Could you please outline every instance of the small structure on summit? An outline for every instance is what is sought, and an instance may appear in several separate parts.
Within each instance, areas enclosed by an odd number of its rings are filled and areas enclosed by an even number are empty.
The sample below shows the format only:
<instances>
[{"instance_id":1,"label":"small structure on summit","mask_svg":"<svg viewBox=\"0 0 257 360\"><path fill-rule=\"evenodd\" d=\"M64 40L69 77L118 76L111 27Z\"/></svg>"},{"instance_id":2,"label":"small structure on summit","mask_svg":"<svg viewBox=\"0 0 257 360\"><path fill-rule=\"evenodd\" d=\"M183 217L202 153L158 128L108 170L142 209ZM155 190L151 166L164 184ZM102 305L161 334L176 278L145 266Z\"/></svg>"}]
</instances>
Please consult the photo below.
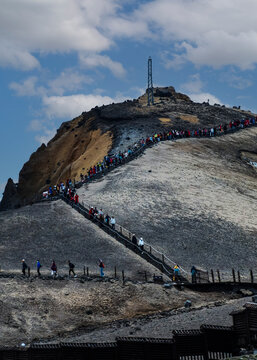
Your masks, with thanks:
<instances>
[{"instance_id":1,"label":"small structure on summit","mask_svg":"<svg viewBox=\"0 0 257 360\"><path fill-rule=\"evenodd\" d=\"M148 87L147 91L148 97L148 106L153 105L154 105L153 85L152 76L152 59L149 55L148 62Z\"/></svg>"}]
</instances>

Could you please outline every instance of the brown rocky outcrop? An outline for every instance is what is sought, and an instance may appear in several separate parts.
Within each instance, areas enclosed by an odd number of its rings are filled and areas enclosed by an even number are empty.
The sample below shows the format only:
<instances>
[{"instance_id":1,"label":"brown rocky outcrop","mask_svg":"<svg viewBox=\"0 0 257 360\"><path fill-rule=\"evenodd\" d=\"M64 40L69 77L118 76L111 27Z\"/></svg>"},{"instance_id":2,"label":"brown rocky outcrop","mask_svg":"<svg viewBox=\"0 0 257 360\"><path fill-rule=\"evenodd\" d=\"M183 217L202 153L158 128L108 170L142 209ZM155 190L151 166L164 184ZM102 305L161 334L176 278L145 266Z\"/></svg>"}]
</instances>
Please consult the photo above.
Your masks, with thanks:
<instances>
[{"instance_id":1,"label":"brown rocky outcrop","mask_svg":"<svg viewBox=\"0 0 257 360\"><path fill-rule=\"evenodd\" d=\"M155 105L147 107L147 93L135 100L128 100L122 103L99 107L96 107L88 112L83 113L75 119L63 123L52 140L47 145L43 144L31 155L29 161L25 163L19 174L19 181L14 193L9 191L10 183L5 191L0 209L12 208L20 204L28 203L32 201L51 184L53 185L68 178L79 179L81 173L85 174L90 167L103 159L108 153L123 150L139 139L150 135L154 132L172 128L183 129L187 128L191 129L216 125L227 122L231 120L240 119L245 116L243 112L223 107L215 107L208 104L200 104L192 102L188 96L176 92L173 86L161 88L154 88L154 97Z\"/></svg>"}]
</instances>

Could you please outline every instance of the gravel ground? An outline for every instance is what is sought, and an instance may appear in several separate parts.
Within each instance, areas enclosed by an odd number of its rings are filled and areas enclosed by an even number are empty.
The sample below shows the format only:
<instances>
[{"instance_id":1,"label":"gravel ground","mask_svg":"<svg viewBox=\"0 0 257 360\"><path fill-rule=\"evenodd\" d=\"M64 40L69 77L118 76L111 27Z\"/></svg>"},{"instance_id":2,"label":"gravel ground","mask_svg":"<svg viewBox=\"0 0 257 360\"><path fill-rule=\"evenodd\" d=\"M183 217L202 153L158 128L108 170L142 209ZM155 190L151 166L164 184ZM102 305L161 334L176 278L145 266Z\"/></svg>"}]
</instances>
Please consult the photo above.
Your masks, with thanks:
<instances>
[{"instance_id":1,"label":"gravel ground","mask_svg":"<svg viewBox=\"0 0 257 360\"><path fill-rule=\"evenodd\" d=\"M101 341L114 341L116 337L136 336L139 337L149 337L172 338L172 330L193 329L199 329L202 324L225 326L232 326L232 317L229 315L232 311L241 309L244 304L248 301L251 301L251 297L231 300L225 300L224 296L220 295L220 300L210 303L207 305L199 305L189 310L182 308L165 312L142 318L129 321L114 322L112 325L90 331L86 331L83 335L75 335L65 338L65 341L78 341L93 342L97 339L101 339Z\"/></svg>"},{"instance_id":2,"label":"gravel ground","mask_svg":"<svg viewBox=\"0 0 257 360\"><path fill-rule=\"evenodd\" d=\"M121 271L125 270L125 276L135 280L144 280L146 270L148 278L152 278L154 273L158 274L158 270L122 245L61 200L50 203L41 203L28 206L16 210L12 210L0 213L0 266L3 271L21 271L21 260L24 258L35 275L36 263L37 258L39 258L43 266L41 270L42 274L50 275L50 267L52 259L55 259L60 274L67 274L68 270L67 259L75 264L75 271L79 274L83 273L83 266L88 267L90 274L99 274L98 258L102 258L105 265L105 275L114 277L114 268L116 265L117 271L117 275L121 278Z\"/></svg>"},{"instance_id":3,"label":"gravel ground","mask_svg":"<svg viewBox=\"0 0 257 360\"><path fill-rule=\"evenodd\" d=\"M212 268L231 273L231 268L244 270L257 267L257 260L255 255L257 251L256 237L257 233L256 206L257 195L256 186L256 171L239 157L242 150L256 152L257 128L250 128L234 134L212 139L183 139L176 142L165 142L146 150L143 156L111 172L103 179L85 186L79 189L80 199L85 201L89 204L101 208L110 215L114 215L118 223L145 239L152 246L186 269L190 269L193 264L209 269Z\"/></svg>"},{"instance_id":4,"label":"gravel ground","mask_svg":"<svg viewBox=\"0 0 257 360\"><path fill-rule=\"evenodd\" d=\"M191 299L194 307L200 307L218 301L229 300L233 295L228 293L222 294L213 292L209 293L198 293L188 289L181 291L174 288L165 289L160 285L151 283L133 282L126 282L124 286L121 281L113 280L109 281L96 279L85 281L79 278L68 280L47 280L36 278L6 279L0 278L0 324L1 328L0 339L0 345L17 345L23 342L28 344L34 341L61 341L70 337L75 341L79 339L81 334L87 334L88 338L80 339L84 341L104 342L114 338L115 334L119 334L118 329L134 333L135 327L148 328L144 326L152 321L160 321L159 326L166 317L163 312L182 308L187 298ZM158 336L158 328L152 332L152 336ZM151 334L151 324L148 332L144 334Z\"/></svg>"}]
</instances>

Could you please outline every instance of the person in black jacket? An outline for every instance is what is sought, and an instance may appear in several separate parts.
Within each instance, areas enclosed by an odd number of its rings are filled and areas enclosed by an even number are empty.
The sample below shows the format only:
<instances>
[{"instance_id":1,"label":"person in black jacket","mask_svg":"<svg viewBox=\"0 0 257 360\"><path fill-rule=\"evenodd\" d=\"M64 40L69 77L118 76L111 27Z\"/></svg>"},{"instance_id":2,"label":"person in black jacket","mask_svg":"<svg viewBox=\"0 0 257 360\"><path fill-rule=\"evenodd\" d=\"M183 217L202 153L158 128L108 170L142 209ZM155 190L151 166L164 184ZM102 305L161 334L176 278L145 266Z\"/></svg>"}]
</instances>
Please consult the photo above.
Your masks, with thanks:
<instances>
[{"instance_id":1,"label":"person in black jacket","mask_svg":"<svg viewBox=\"0 0 257 360\"><path fill-rule=\"evenodd\" d=\"M68 260L69 270L69 276L71 276L71 272L75 278L76 276L76 275L74 271L75 265L74 264L69 261L71 260Z\"/></svg>"},{"instance_id":2,"label":"person in black jacket","mask_svg":"<svg viewBox=\"0 0 257 360\"><path fill-rule=\"evenodd\" d=\"M135 251L137 248L137 239L135 234L133 234L132 238L132 242L134 245L134 247L133 247Z\"/></svg>"},{"instance_id":3,"label":"person in black jacket","mask_svg":"<svg viewBox=\"0 0 257 360\"><path fill-rule=\"evenodd\" d=\"M25 259L22 259L22 272L24 276L26 273L26 269L28 269L28 265L26 264Z\"/></svg>"}]
</instances>

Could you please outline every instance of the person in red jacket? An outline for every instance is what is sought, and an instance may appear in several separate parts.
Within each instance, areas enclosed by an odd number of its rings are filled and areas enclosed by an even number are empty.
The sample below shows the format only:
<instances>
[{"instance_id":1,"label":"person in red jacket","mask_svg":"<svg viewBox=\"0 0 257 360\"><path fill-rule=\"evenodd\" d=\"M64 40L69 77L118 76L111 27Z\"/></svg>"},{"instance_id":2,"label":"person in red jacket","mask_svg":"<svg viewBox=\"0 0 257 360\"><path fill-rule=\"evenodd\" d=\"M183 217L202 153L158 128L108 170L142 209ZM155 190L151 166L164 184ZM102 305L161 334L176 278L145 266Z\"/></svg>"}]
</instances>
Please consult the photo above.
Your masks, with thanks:
<instances>
[{"instance_id":1,"label":"person in red jacket","mask_svg":"<svg viewBox=\"0 0 257 360\"><path fill-rule=\"evenodd\" d=\"M53 277L54 278L58 277L57 276L57 267L55 262L53 259L51 267L51 274Z\"/></svg>"},{"instance_id":2,"label":"person in red jacket","mask_svg":"<svg viewBox=\"0 0 257 360\"><path fill-rule=\"evenodd\" d=\"M94 213L94 209L92 206L89 211L90 220L91 219L93 219Z\"/></svg>"}]
</instances>

